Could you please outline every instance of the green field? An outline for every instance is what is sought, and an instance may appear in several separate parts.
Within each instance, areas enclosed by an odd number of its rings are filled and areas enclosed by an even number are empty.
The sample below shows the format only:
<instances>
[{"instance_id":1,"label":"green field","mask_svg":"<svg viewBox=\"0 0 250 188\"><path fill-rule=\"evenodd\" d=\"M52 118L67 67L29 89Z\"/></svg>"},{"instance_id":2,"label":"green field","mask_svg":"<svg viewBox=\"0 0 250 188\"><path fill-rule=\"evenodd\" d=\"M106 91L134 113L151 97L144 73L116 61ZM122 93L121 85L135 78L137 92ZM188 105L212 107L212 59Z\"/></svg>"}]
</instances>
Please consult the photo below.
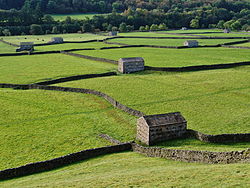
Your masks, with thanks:
<instances>
[{"instance_id":1,"label":"green field","mask_svg":"<svg viewBox=\"0 0 250 188\"><path fill-rule=\"evenodd\" d=\"M202 36L217 37L250 37L250 35L249 34L239 33L213 33L209 34L198 34Z\"/></svg>"},{"instance_id":2,"label":"green field","mask_svg":"<svg viewBox=\"0 0 250 188\"><path fill-rule=\"evenodd\" d=\"M185 41L187 41L187 39L142 39L139 38L135 40L136 39L126 38L119 38L117 39L113 39L108 41L108 42L112 42L121 43L132 45L149 45L168 46L183 46ZM230 42L242 41L241 40L229 39L197 39L197 42L198 40L200 46L205 45L213 45L222 44Z\"/></svg>"},{"instance_id":3,"label":"green field","mask_svg":"<svg viewBox=\"0 0 250 188\"><path fill-rule=\"evenodd\" d=\"M51 39L51 38L56 37L61 37L65 40L63 41L82 41L98 39L100 40L106 38L106 36L102 36L93 34L85 34L87 33L82 34L78 34L74 33L75 34L60 34L42 35L32 35L18 36L14 36L2 37L4 40L15 44L20 44L20 42L33 42L36 44L46 43L52 40Z\"/></svg>"},{"instance_id":4,"label":"green field","mask_svg":"<svg viewBox=\"0 0 250 188\"><path fill-rule=\"evenodd\" d=\"M0 54L3 53L14 53L16 51L16 47L11 46L7 44L5 44L0 41Z\"/></svg>"},{"instance_id":5,"label":"green field","mask_svg":"<svg viewBox=\"0 0 250 188\"><path fill-rule=\"evenodd\" d=\"M98 90L108 94L124 104L148 114L157 114L180 111L188 121L188 127L209 134L234 133L250 132L250 128L245 125L249 120L250 115L249 108L249 95L250 83L245 79L250 77L250 66L245 66L239 68L220 70L205 71L182 73L166 73L160 72L158 73L149 71L144 74L135 74L118 76L75 81L57 84L61 86L65 86L85 88Z\"/></svg>"},{"instance_id":6,"label":"green field","mask_svg":"<svg viewBox=\"0 0 250 188\"><path fill-rule=\"evenodd\" d=\"M0 138L5 140L0 145L1 154L0 163L0 170L15 167L29 163L40 161L57 157L86 149L109 145L111 144L97 136L103 133L113 135L122 141L133 140L135 135L135 118L117 110L104 100L98 97L92 95L60 92L33 90L25 91L5 89L0 89L0 101L1 105L0 112Z\"/></svg>"},{"instance_id":7,"label":"green field","mask_svg":"<svg viewBox=\"0 0 250 188\"><path fill-rule=\"evenodd\" d=\"M160 31L157 32L161 33L181 33L179 34L185 33L183 34L188 33L196 33L209 32L213 33L214 32L222 32L223 34L223 30L217 29L191 29L183 30L179 29L181 30L176 30Z\"/></svg>"},{"instance_id":8,"label":"green field","mask_svg":"<svg viewBox=\"0 0 250 188\"><path fill-rule=\"evenodd\" d=\"M106 44L102 42L93 42L89 43L68 43L55 45L39 46L35 46L35 51L39 51L62 50L77 49L88 48L92 48L99 49L103 47L120 46L118 45L112 45Z\"/></svg>"},{"instance_id":9,"label":"green field","mask_svg":"<svg viewBox=\"0 0 250 188\"><path fill-rule=\"evenodd\" d=\"M249 187L250 166L247 164L228 164L224 165L198 164L186 163L156 158L149 158L139 154L128 152L100 157L52 171L7 181L0 183L0 186L5 187L84 187L147 187L149 188L154 187L201 187L207 188L214 187Z\"/></svg>"},{"instance_id":10,"label":"green field","mask_svg":"<svg viewBox=\"0 0 250 188\"><path fill-rule=\"evenodd\" d=\"M165 33L158 32L160 33L156 32L130 32L126 33L118 33L118 36L133 36L148 37L184 37L181 35L176 35L173 34L169 35L171 34L166 35ZM189 37L191 36L186 36Z\"/></svg>"},{"instance_id":11,"label":"green field","mask_svg":"<svg viewBox=\"0 0 250 188\"><path fill-rule=\"evenodd\" d=\"M94 16L103 15L108 15L106 14L98 14L94 13L90 14L92 13L88 14L84 13L82 14L51 14L51 15L54 19L55 20L62 21L66 19L67 16L68 18L68 16L72 18L73 19L78 20L82 20L87 18L91 18L90 19L94 17Z\"/></svg>"},{"instance_id":12,"label":"green field","mask_svg":"<svg viewBox=\"0 0 250 188\"><path fill-rule=\"evenodd\" d=\"M250 47L250 42L246 43L240 44L235 45L238 46Z\"/></svg>"},{"instance_id":13,"label":"green field","mask_svg":"<svg viewBox=\"0 0 250 188\"><path fill-rule=\"evenodd\" d=\"M0 77L0 83L7 83L28 84L55 79L63 77L71 76L75 75L88 74L102 73L116 70L116 66L111 64L94 62L92 61L70 56L61 54L49 54L51 55L45 54L47 55L20 56L14 57L0 57L0 68L1 72Z\"/></svg>"},{"instance_id":14,"label":"green field","mask_svg":"<svg viewBox=\"0 0 250 188\"><path fill-rule=\"evenodd\" d=\"M162 67L174 67L187 66L198 65L215 64L232 63L244 61L249 61L250 57L249 49L237 49L215 48L207 48L175 49L170 49L148 48L124 48L122 49L101 50L91 51L81 51L73 52L80 54L106 58L116 60L126 57L143 57L145 60L145 65L149 66Z\"/></svg>"},{"instance_id":15,"label":"green field","mask_svg":"<svg viewBox=\"0 0 250 188\"><path fill-rule=\"evenodd\" d=\"M88 94L53 91L0 89L0 126L1 151L0 164L0 170L16 167L29 163L46 160L86 149L111 145L106 141L97 135L104 133L124 142L136 139L136 122L137 118L115 108L102 98ZM55 84L59 86L92 89L106 93L123 104L148 115L175 112L181 112L187 121L189 129L193 129L206 134L243 133L249 133L250 110L250 66L242 66L238 68L184 72L172 72L150 71L99 78L87 79ZM211 165L205 164L177 162L170 160L155 158L149 158L142 155L130 152L124 152L110 155L102 156L48 172L1 182L0 187L169 187L250 187L249 181L250 169L249 164ZM28 84L76 75L103 73L117 70L117 65L89 60L57 53L53 54L36 55L9 57L0 57L0 83ZM115 60L126 57L144 57L146 66L163 67L175 67L249 61L250 57L249 49L209 48L171 49L149 48L133 48L120 49L77 51L73 53L105 58ZM238 151L250 148L250 142L243 143L215 144L202 142L194 139L176 139L159 143L155 146L177 149L214 151ZM33 41L37 43L45 43L55 36L61 36L66 41L79 41L105 38L106 37L90 34L67 34L63 35L21 36L4 37L4 40L18 44L22 41ZM180 39L114 39L109 42L136 44L171 45L181 45L186 40ZM99 42L92 43L64 44L34 47L36 51L62 50L78 48L98 48L117 45L110 45ZM146 32L120 33L124 36L179 36L165 33L175 31L165 31L160 33ZM200 45L219 44L238 40L199 40ZM0 53L14 52L15 48L0 42ZM179 30L175 32L215 32L219 30L191 30L183 31ZM250 46L246 43L238 46Z\"/></svg>"}]
</instances>

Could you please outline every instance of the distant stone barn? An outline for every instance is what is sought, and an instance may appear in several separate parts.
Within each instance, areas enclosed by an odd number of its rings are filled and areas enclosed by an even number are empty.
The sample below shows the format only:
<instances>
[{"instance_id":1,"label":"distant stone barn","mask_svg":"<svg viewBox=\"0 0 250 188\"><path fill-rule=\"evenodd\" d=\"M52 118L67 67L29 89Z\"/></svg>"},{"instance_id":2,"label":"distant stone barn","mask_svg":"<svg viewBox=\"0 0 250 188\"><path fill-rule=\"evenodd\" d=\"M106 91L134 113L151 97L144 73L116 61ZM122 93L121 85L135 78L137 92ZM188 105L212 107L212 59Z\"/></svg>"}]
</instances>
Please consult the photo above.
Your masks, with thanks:
<instances>
[{"instance_id":1,"label":"distant stone barn","mask_svg":"<svg viewBox=\"0 0 250 188\"><path fill-rule=\"evenodd\" d=\"M118 31L111 31L107 34L109 34L109 36L117 36L118 35Z\"/></svg>"},{"instance_id":2,"label":"distant stone barn","mask_svg":"<svg viewBox=\"0 0 250 188\"><path fill-rule=\"evenodd\" d=\"M188 40L184 42L184 46L191 47L198 47L198 45L199 45L197 40Z\"/></svg>"},{"instance_id":3,"label":"distant stone barn","mask_svg":"<svg viewBox=\"0 0 250 188\"><path fill-rule=\"evenodd\" d=\"M30 52L34 51L34 43L32 42L20 42L20 48L16 49L16 52L26 51L30 51Z\"/></svg>"},{"instance_id":4,"label":"distant stone barn","mask_svg":"<svg viewBox=\"0 0 250 188\"><path fill-rule=\"evenodd\" d=\"M60 44L64 43L64 41L62 37L55 37L51 39L50 43L56 44Z\"/></svg>"},{"instance_id":5,"label":"distant stone barn","mask_svg":"<svg viewBox=\"0 0 250 188\"><path fill-rule=\"evenodd\" d=\"M137 120L137 140L138 140L147 145L153 145L159 142L160 142L177 138L181 138L186 133L187 127L187 122L180 112L174 112L176 113L172 113L153 115L143 116Z\"/></svg>"}]
</instances>

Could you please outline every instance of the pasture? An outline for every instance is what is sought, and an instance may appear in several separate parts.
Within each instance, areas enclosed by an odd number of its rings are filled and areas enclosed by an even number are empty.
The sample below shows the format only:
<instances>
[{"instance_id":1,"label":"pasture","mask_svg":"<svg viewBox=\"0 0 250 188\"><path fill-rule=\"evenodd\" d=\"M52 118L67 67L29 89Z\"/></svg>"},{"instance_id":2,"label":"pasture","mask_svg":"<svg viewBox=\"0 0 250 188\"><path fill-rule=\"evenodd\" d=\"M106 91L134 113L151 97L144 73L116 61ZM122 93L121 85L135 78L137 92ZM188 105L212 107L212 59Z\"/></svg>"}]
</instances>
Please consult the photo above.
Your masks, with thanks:
<instances>
[{"instance_id":1,"label":"pasture","mask_svg":"<svg viewBox=\"0 0 250 188\"><path fill-rule=\"evenodd\" d=\"M3 182L0 182L0 186L7 187L58 187L80 187L83 185L89 187L127 187L131 186L138 187L142 186L146 187L215 187L219 184L223 187L242 187L250 185L247 177L249 176L249 165L245 164L231 164L223 165L219 164L215 165L187 163L155 158L149 158L139 154L128 152L109 155L93 159L87 161L62 168L52 171Z\"/></svg>"},{"instance_id":2,"label":"pasture","mask_svg":"<svg viewBox=\"0 0 250 188\"><path fill-rule=\"evenodd\" d=\"M180 49L172 49L150 48L143 47L137 48L133 48L113 49L107 50L85 51L78 51L73 53L105 58L110 59L117 60L122 57L144 57L146 66L165 67L177 67L197 65L202 65L209 64L207 65L215 64L232 63L237 62L248 61L250 57L249 49L241 49L215 48L202 48Z\"/></svg>"},{"instance_id":3,"label":"pasture","mask_svg":"<svg viewBox=\"0 0 250 188\"><path fill-rule=\"evenodd\" d=\"M92 74L101 73L113 71L117 68L114 65L105 63L99 63L88 60L75 58L75 57L68 56L61 54L48 54L46 55L20 56L14 57L0 57L0 67L1 71L0 78L0 83L7 83L28 84L55 79L63 77L86 74Z\"/></svg>"},{"instance_id":4,"label":"pasture","mask_svg":"<svg viewBox=\"0 0 250 188\"><path fill-rule=\"evenodd\" d=\"M117 39L113 39L108 41L108 42L125 43L123 44L134 45L150 45L167 46L183 46L183 43L188 40L186 39L149 39L139 38L135 40L136 39L126 38L119 38ZM239 39L209 39L196 39L199 43L200 46L207 45L215 45L227 43L232 42L243 41Z\"/></svg>"},{"instance_id":5,"label":"pasture","mask_svg":"<svg viewBox=\"0 0 250 188\"><path fill-rule=\"evenodd\" d=\"M90 94L62 92L58 91L7 89L1 88L0 93L0 102L2 106L0 110L0 138L5 141L0 144L1 153L0 164L0 169L12 168L31 163L51 159L81 150L112 145L107 141L98 136L103 133L123 142L136 140L136 122L137 118L114 107L104 99ZM188 122L188 128L210 135L220 134L249 133L250 113L249 109L250 101L250 65L233 68L183 72L146 71L99 78L84 79L55 84L57 86L92 89L105 93L121 103L133 109L141 111L147 115L174 112L181 112ZM25 177L0 182L1 187L33 187L44 186L67 187L71 186L80 187L84 184L89 187L127 186L160 187L178 186L183 187L189 187L195 185L199 187L210 187L220 185L227 187L247 185L250 172L249 165L242 163L236 164L214 165L178 162L166 159L150 158L131 152L125 152L102 156L58 169ZM126 57L144 57L146 66L161 67L178 67L200 65L207 65L242 62L250 59L249 49L209 48L168 49L164 48L135 47L99 50L103 47L120 46L99 42L89 43L69 43L45 46L35 46L36 51L64 50L78 48L95 48L95 50L80 50L72 53L114 60ZM0 56L0 83L29 84L77 75L104 73L117 70L117 65L57 53L53 54L14 56ZM250 142L221 144L207 143L189 138L162 142L155 145L163 148L203 151L241 151L250 147ZM107 37L91 34L66 34L64 35L25 36L4 37L4 40L17 44L21 41L33 41L38 44L48 42L54 36L62 36L65 41L80 41L96 39L103 39ZM108 41L129 44L172 45L181 45L185 39L124 39L120 38ZM134 32L118 34L124 36L168 36L173 35L162 32ZM212 45L235 41L231 39L201 39L199 45ZM15 48L0 42L0 53L14 52ZM191 32L217 32L217 30L187 30ZM239 46L248 46L248 42Z\"/></svg>"}]
</instances>

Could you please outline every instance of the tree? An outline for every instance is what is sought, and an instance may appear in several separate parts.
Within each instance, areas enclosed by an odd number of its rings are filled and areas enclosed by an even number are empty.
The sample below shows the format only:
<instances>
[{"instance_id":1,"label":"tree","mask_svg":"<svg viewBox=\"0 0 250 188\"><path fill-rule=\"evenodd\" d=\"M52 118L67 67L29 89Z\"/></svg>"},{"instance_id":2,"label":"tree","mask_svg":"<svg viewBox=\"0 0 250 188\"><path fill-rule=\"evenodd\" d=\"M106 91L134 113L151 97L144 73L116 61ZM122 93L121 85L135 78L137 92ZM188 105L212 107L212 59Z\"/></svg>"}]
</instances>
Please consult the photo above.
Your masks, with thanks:
<instances>
[{"instance_id":1,"label":"tree","mask_svg":"<svg viewBox=\"0 0 250 188\"><path fill-rule=\"evenodd\" d=\"M42 18L43 23L49 24L54 23L54 20L52 16L50 15L44 15Z\"/></svg>"},{"instance_id":2,"label":"tree","mask_svg":"<svg viewBox=\"0 0 250 188\"><path fill-rule=\"evenodd\" d=\"M92 24L86 23L84 25L83 23L82 30L84 32L92 32L93 30L92 26L90 25Z\"/></svg>"},{"instance_id":3,"label":"tree","mask_svg":"<svg viewBox=\"0 0 250 188\"><path fill-rule=\"evenodd\" d=\"M149 25L146 25L145 28L146 31L149 31L150 29Z\"/></svg>"},{"instance_id":4,"label":"tree","mask_svg":"<svg viewBox=\"0 0 250 188\"><path fill-rule=\"evenodd\" d=\"M238 20L236 21L231 25L231 29L234 30L238 31L239 30L243 27L242 26L241 24Z\"/></svg>"},{"instance_id":5,"label":"tree","mask_svg":"<svg viewBox=\"0 0 250 188\"><path fill-rule=\"evenodd\" d=\"M159 29L157 25L156 24L152 24L150 27L151 32L152 31L155 31Z\"/></svg>"},{"instance_id":6,"label":"tree","mask_svg":"<svg viewBox=\"0 0 250 188\"><path fill-rule=\"evenodd\" d=\"M192 19L190 23L190 27L193 28L199 28L199 20L197 19Z\"/></svg>"},{"instance_id":7,"label":"tree","mask_svg":"<svg viewBox=\"0 0 250 188\"><path fill-rule=\"evenodd\" d=\"M144 26L140 26L139 30L141 31L145 31L145 27Z\"/></svg>"},{"instance_id":8,"label":"tree","mask_svg":"<svg viewBox=\"0 0 250 188\"><path fill-rule=\"evenodd\" d=\"M58 34L59 32L57 28L57 26L55 26L52 28L52 32L50 33L54 34Z\"/></svg>"},{"instance_id":9,"label":"tree","mask_svg":"<svg viewBox=\"0 0 250 188\"><path fill-rule=\"evenodd\" d=\"M159 30L167 30L167 27L165 23L163 23L159 25Z\"/></svg>"},{"instance_id":10,"label":"tree","mask_svg":"<svg viewBox=\"0 0 250 188\"><path fill-rule=\"evenodd\" d=\"M30 33L33 35L39 35L43 34L43 31L41 25L36 24L32 24L30 27Z\"/></svg>"},{"instance_id":11,"label":"tree","mask_svg":"<svg viewBox=\"0 0 250 188\"><path fill-rule=\"evenodd\" d=\"M9 29L5 29L1 32L5 35L3 36L11 36L11 33Z\"/></svg>"},{"instance_id":12,"label":"tree","mask_svg":"<svg viewBox=\"0 0 250 188\"><path fill-rule=\"evenodd\" d=\"M120 32L127 32L127 27L126 22L125 24L124 22L120 24L119 29Z\"/></svg>"},{"instance_id":13,"label":"tree","mask_svg":"<svg viewBox=\"0 0 250 188\"><path fill-rule=\"evenodd\" d=\"M112 31L112 27L113 27L110 23L107 28L107 31Z\"/></svg>"},{"instance_id":14,"label":"tree","mask_svg":"<svg viewBox=\"0 0 250 188\"><path fill-rule=\"evenodd\" d=\"M217 28L221 29L225 29L224 28L225 21L224 20L220 20L217 25Z\"/></svg>"}]
</instances>

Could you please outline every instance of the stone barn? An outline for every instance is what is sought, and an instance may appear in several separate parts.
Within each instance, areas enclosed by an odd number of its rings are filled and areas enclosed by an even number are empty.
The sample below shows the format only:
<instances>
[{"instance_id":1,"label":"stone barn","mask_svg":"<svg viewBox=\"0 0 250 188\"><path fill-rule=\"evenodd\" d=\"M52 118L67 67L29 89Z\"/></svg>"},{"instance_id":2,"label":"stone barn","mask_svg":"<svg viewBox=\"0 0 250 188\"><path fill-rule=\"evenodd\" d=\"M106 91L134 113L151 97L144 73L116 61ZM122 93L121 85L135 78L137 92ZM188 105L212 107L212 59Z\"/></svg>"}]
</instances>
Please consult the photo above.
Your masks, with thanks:
<instances>
[{"instance_id":1,"label":"stone barn","mask_svg":"<svg viewBox=\"0 0 250 188\"><path fill-rule=\"evenodd\" d=\"M191 47L198 47L198 41L196 40L188 40L184 42L184 46Z\"/></svg>"},{"instance_id":2,"label":"stone barn","mask_svg":"<svg viewBox=\"0 0 250 188\"><path fill-rule=\"evenodd\" d=\"M32 42L20 42L20 48L16 49L16 52L26 51L30 51L30 52L34 51L34 43Z\"/></svg>"},{"instance_id":3,"label":"stone barn","mask_svg":"<svg viewBox=\"0 0 250 188\"><path fill-rule=\"evenodd\" d=\"M231 32L230 29L224 29L223 32L226 33L230 33Z\"/></svg>"},{"instance_id":4,"label":"stone barn","mask_svg":"<svg viewBox=\"0 0 250 188\"><path fill-rule=\"evenodd\" d=\"M132 58L123 58L119 59L118 66L118 71L124 74L129 73L141 71L145 70L144 69L144 59L140 57L136 57Z\"/></svg>"},{"instance_id":5,"label":"stone barn","mask_svg":"<svg viewBox=\"0 0 250 188\"><path fill-rule=\"evenodd\" d=\"M60 44L64 43L64 41L62 37L55 37L51 39L50 43L56 44Z\"/></svg>"},{"instance_id":6,"label":"stone barn","mask_svg":"<svg viewBox=\"0 0 250 188\"><path fill-rule=\"evenodd\" d=\"M176 112L174 113L160 114L156 115L152 115L140 117L137 121L137 139L143 143L147 145L153 145L159 142L160 142L177 138L181 138L186 133L187 127L187 122L180 112Z\"/></svg>"},{"instance_id":7,"label":"stone barn","mask_svg":"<svg viewBox=\"0 0 250 188\"><path fill-rule=\"evenodd\" d=\"M118 35L118 31L110 31L108 35L111 36L117 36Z\"/></svg>"}]
</instances>

